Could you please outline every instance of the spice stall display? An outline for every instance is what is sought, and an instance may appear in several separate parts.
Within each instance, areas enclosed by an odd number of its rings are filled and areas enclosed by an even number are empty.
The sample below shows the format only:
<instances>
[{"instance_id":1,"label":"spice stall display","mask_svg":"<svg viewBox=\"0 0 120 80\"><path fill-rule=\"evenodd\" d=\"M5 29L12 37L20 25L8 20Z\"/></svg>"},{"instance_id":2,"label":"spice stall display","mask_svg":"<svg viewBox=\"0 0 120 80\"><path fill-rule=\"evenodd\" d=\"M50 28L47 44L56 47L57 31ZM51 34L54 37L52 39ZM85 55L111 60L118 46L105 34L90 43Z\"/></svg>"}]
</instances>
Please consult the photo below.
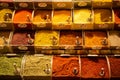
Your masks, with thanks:
<instances>
[{"instance_id":1,"label":"spice stall display","mask_svg":"<svg viewBox=\"0 0 120 80\"><path fill-rule=\"evenodd\" d=\"M12 18L13 16L13 10L9 9L5 8L7 9L0 9L0 30L12 30L13 28Z\"/></svg>"},{"instance_id":2,"label":"spice stall display","mask_svg":"<svg viewBox=\"0 0 120 80\"><path fill-rule=\"evenodd\" d=\"M31 23L32 19L32 10L26 10L22 9L24 10L17 10L15 11L13 21L14 25L14 29L17 30L32 30L32 21Z\"/></svg>"},{"instance_id":3,"label":"spice stall display","mask_svg":"<svg viewBox=\"0 0 120 80\"><path fill-rule=\"evenodd\" d=\"M16 31L12 33L11 37L10 44L12 48L12 51L16 53L17 52L24 52L29 51L34 52L34 32L32 31L27 32L25 31Z\"/></svg>"},{"instance_id":4,"label":"spice stall display","mask_svg":"<svg viewBox=\"0 0 120 80\"><path fill-rule=\"evenodd\" d=\"M62 30L67 29L71 29L72 23L72 14L71 10L54 10L53 12L52 21L52 25L53 29L59 29L57 30L62 29L64 29Z\"/></svg>"},{"instance_id":5,"label":"spice stall display","mask_svg":"<svg viewBox=\"0 0 120 80\"><path fill-rule=\"evenodd\" d=\"M79 80L80 78L80 71L81 73L80 66L82 66L78 64L80 63L79 60L78 56L53 56L53 60L52 71L52 80Z\"/></svg>"},{"instance_id":6,"label":"spice stall display","mask_svg":"<svg viewBox=\"0 0 120 80\"><path fill-rule=\"evenodd\" d=\"M37 29L52 29L52 10L36 10L34 11L33 22L33 26L34 24L33 29L39 30Z\"/></svg>"},{"instance_id":7,"label":"spice stall display","mask_svg":"<svg viewBox=\"0 0 120 80\"><path fill-rule=\"evenodd\" d=\"M8 56L0 56L0 79L3 80L9 80L7 79L12 80L21 80L22 79L20 75L21 67L22 56L17 57L19 56L12 57Z\"/></svg>"},{"instance_id":8,"label":"spice stall display","mask_svg":"<svg viewBox=\"0 0 120 80\"><path fill-rule=\"evenodd\" d=\"M73 24L72 29L83 29L81 30L88 29L93 29L93 11L90 9L86 9L82 8L84 9L75 9L73 12L74 16L73 17Z\"/></svg>"},{"instance_id":9,"label":"spice stall display","mask_svg":"<svg viewBox=\"0 0 120 80\"><path fill-rule=\"evenodd\" d=\"M0 34L0 53L4 53L11 52L10 45L9 45L11 33L10 31L1 31Z\"/></svg>"},{"instance_id":10,"label":"spice stall display","mask_svg":"<svg viewBox=\"0 0 120 80\"><path fill-rule=\"evenodd\" d=\"M94 80L102 80L100 79L105 80L109 80L110 76L110 74L108 66L107 59L104 57L81 57L81 80L91 80L89 79Z\"/></svg>"},{"instance_id":11,"label":"spice stall display","mask_svg":"<svg viewBox=\"0 0 120 80\"><path fill-rule=\"evenodd\" d=\"M41 56L31 55L27 55L25 56L24 57L23 62L22 73L23 79L26 80L32 79L33 80L51 80L52 70L51 66L52 68L52 56Z\"/></svg>"},{"instance_id":12,"label":"spice stall display","mask_svg":"<svg viewBox=\"0 0 120 80\"><path fill-rule=\"evenodd\" d=\"M15 7L13 1L14 0L0 0L0 8L14 8Z\"/></svg>"}]
</instances>

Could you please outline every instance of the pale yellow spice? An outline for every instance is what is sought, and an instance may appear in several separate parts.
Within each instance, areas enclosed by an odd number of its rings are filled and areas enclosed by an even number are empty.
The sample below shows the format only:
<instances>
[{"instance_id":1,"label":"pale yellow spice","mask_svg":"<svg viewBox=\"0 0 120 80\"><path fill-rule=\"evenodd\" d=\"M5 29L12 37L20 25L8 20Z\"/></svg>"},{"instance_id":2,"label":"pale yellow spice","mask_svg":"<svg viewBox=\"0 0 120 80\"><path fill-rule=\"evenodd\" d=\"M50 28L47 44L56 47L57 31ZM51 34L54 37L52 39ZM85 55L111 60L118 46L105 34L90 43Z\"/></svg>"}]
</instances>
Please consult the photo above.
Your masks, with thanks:
<instances>
[{"instance_id":1,"label":"pale yellow spice","mask_svg":"<svg viewBox=\"0 0 120 80\"><path fill-rule=\"evenodd\" d=\"M78 23L79 22L89 22L89 18L91 18L90 14L91 16L91 10L89 9L81 9L79 10L74 10L74 22Z\"/></svg>"},{"instance_id":2,"label":"pale yellow spice","mask_svg":"<svg viewBox=\"0 0 120 80\"><path fill-rule=\"evenodd\" d=\"M6 41L8 42L9 38L9 36L10 32L0 32L0 45L4 45L4 41L2 37L4 36Z\"/></svg>"},{"instance_id":3,"label":"pale yellow spice","mask_svg":"<svg viewBox=\"0 0 120 80\"><path fill-rule=\"evenodd\" d=\"M41 31L36 31L35 36L35 46L52 46L53 45L52 40L53 36L54 37L58 40L56 40L57 44L55 45L58 45L59 35L58 31L47 31L43 30Z\"/></svg>"},{"instance_id":4,"label":"pale yellow spice","mask_svg":"<svg viewBox=\"0 0 120 80\"><path fill-rule=\"evenodd\" d=\"M8 13L12 14L13 11L9 9L4 9L0 10L0 21L4 21L4 17L6 13ZM12 20L11 18L10 22Z\"/></svg>"}]
</instances>

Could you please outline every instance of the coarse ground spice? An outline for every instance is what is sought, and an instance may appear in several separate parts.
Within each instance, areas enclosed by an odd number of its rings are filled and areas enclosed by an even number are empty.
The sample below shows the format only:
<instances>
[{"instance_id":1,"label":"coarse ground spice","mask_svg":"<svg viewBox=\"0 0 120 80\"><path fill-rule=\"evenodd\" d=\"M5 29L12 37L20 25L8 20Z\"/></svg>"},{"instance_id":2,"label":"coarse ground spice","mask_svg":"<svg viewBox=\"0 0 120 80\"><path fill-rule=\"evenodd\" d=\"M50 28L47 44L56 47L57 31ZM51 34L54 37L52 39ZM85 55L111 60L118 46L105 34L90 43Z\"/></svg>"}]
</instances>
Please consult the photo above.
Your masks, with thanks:
<instances>
[{"instance_id":1,"label":"coarse ground spice","mask_svg":"<svg viewBox=\"0 0 120 80\"><path fill-rule=\"evenodd\" d=\"M3 31L1 32L0 33L0 45L2 45L7 44L4 42L7 42L8 45L9 39L10 32L8 31ZM5 41L3 40L5 39ZM4 39L3 38L4 36Z\"/></svg>"},{"instance_id":2,"label":"coarse ground spice","mask_svg":"<svg viewBox=\"0 0 120 80\"><path fill-rule=\"evenodd\" d=\"M35 36L35 44L34 42L35 46L52 46L53 44L53 36L55 39L55 45L58 45L59 41L59 32L57 31L50 31L46 30L42 30L40 31L36 31Z\"/></svg>"},{"instance_id":3,"label":"coarse ground spice","mask_svg":"<svg viewBox=\"0 0 120 80\"><path fill-rule=\"evenodd\" d=\"M111 22L112 20L112 10L106 9L95 9L94 12L94 17L95 23L107 22Z\"/></svg>"},{"instance_id":4,"label":"coarse ground spice","mask_svg":"<svg viewBox=\"0 0 120 80\"><path fill-rule=\"evenodd\" d=\"M11 15L9 18L10 18L9 21L12 21L12 15L13 11L10 9L1 9L0 12L0 21L5 21L5 17L6 13L12 14Z\"/></svg>"},{"instance_id":5,"label":"coarse ground spice","mask_svg":"<svg viewBox=\"0 0 120 80\"><path fill-rule=\"evenodd\" d=\"M90 12L93 12L89 9L80 9L78 10L74 10L74 21L75 23L84 22L91 22L89 20L92 16L91 15L92 13Z\"/></svg>"},{"instance_id":6,"label":"coarse ground spice","mask_svg":"<svg viewBox=\"0 0 120 80\"><path fill-rule=\"evenodd\" d=\"M27 23L31 21L31 18L32 18L32 10L18 10L15 13L13 21L14 21L14 23ZM28 17L30 18L28 19ZM30 19L30 20L29 20Z\"/></svg>"},{"instance_id":7,"label":"coarse ground spice","mask_svg":"<svg viewBox=\"0 0 120 80\"><path fill-rule=\"evenodd\" d=\"M120 23L120 10L118 9L114 9L114 13L115 21L116 23Z\"/></svg>"},{"instance_id":8,"label":"coarse ground spice","mask_svg":"<svg viewBox=\"0 0 120 80\"><path fill-rule=\"evenodd\" d=\"M36 10L34 13L33 22L50 22L51 20L51 12L53 11L47 10ZM47 18L48 15L48 20Z\"/></svg>"},{"instance_id":9,"label":"coarse ground spice","mask_svg":"<svg viewBox=\"0 0 120 80\"><path fill-rule=\"evenodd\" d=\"M109 57L108 60L109 58L111 72L111 78L112 76L113 80L116 80L113 78L115 78L118 80L120 79L117 79L118 78L120 78L120 58L118 57Z\"/></svg>"},{"instance_id":10,"label":"coarse ground spice","mask_svg":"<svg viewBox=\"0 0 120 80\"><path fill-rule=\"evenodd\" d=\"M120 32L118 31L109 31L109 35L108 38L110 42L110 45L113 46L120 46Z\"/></svg>"},{"instance_id":11,"label":"coarse ground spice","mask_svg":"<svg viewBox=\"0 0 120 80\"><path fill-rule=\"evenodd\" d=\"M24 32L20 31L22 32L14 32L12 37L11 44L14 45L29 45L28 39L29 40L28 34L30 34L31 38L34 39L34 33L32 32Z\"/></svg>"},{"instance_id":12,"label":"coarse ground spice","mask_svg":"<svg viewBox=\"0 0 120 80\"><path fill-rule=\"evenodd\" d=\"M67 21L72 22L71 11L67 10L54 10L52 21L54 23L52 24L62 22L63 23L67 23L69 22Z\"/></svg>"},{"instance_id":13,"label":"coarse ground spice","mask_svg":"<svg viewBox=\"0 0 120 80\"><path fill-rule=\"evenodd\" d=\"M52 63L51 65L52 56L34 56L30 55L25 57L25 62L23 70L23 76L29 76L27 77L32 76L36 76L37 78L37 76L41 77L41 79L39 80L48 80L52 79L49 77L52 75L52 71L51 67ZM48 69L50 69L49 74L46 73L47 68ZM44 78L42 79L42 76L44 76Z\"/></svg>"},{"instance_id":14,"label":"coarse ground spice","mask_svg":"<svg viewBox=\"0 0 120 80\"><path fill-rule=\"evenodd\" d=\"M107 79L105 80L109 80L109 76L110 78L108 67L106 58L102 57L104 58L100 57L102 58L95 57L97 58L93 57L84 58L86 57L82 58L81 59L81 74L82 80L85 80L83 79L88 80L92 80L90 79L99 80L99 79L102 80L100 79L104 80ZM104 72L105 72L104 76L100 76L101 68L104 68Z\"/></svg>"},{"instance_id":15,"label":"coarse ground spice","mask_svg":"<svg viewBox=\"0 0 120 80\"><path fill-rule=\"evenodd\" d=\"M79 80L80 76L80 71L79 58L76 56L67 57L63 56L65 57L58 56L54 56L53 58L52 73L52 80ZM77 73L75 74L73 73L75 68Z\"/></svg>"},{"instance_id":16,"label":"coarse ground spice","mask_svg":"<svg viewBox=\"0 0 120 80\"><path fill-rule=\"evenodd\" d=\"M59 42L60 40L60 45L76 45L76 39L77 41L76 37L79 36L79 41L81 45L82 43L82 32L80 31L60 31L60 38Z\"/></svg>"},{"instance_id":17,"label":"coarse ground spice","mask_svg":"<svg viewBox=\"0 0 120 80\"><path fill-rule=\"evenodd\" d=\"M92 47L96 46L100 47L104 46L102 44L102 40L106 38L107 38L107 33L106 32L98 31L86 31L85 34L85 46L88 47Z\"/></svg>"}]
</instances>

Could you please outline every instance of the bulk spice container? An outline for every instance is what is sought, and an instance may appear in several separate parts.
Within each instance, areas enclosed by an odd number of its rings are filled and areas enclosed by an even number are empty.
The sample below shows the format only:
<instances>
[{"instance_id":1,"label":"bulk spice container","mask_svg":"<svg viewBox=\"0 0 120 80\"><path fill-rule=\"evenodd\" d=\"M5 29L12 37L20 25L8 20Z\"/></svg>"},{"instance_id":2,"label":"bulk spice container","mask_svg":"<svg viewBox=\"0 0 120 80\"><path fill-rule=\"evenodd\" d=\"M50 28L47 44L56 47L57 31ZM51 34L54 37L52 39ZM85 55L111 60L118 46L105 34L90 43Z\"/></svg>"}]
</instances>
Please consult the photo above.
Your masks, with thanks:
<instances>
[{"instance_id":1,"label":"bulk spice container","mask_svg":"<svg viewBox=\"0 0 120 80\"><path fill-rule=\"evenodd\" d=\"M32 0L32 1L34 4L34 8L37 9L52 9L53 8L52 5L52 0Z\"/></svg>"},{"instance_id":2,"label":"bulk spice container","mask_svg":"<svg viewBox=\"0 0 120 80\"><path fill-rule=\"evenodd\" d=\"M31 80L29 79L36 80L51 80L52 70L52 56L48 56L36 55L28 55L24 56L24 57L22 61L23 63L22 69L22 73L21 73L24 80Z\"/></svg>"},{"instance_id":3,"label":"bulk spice container","mask_svg":"<svg viewBox=\"0 0 120 80\"><path fill-rule=\"evenodd\" d=\"M4 8L5 9L0 9L0 30L13 30L13 21L12 23L13 17L13 10L12 9Z\"/></svg>"},{"instance_id":4,"label":"bulk spice container","mask_svg":"<svg viewBox=\"0 0 120 80\"><path fill-rule=\"evenodd\" d=\"M93 29L93 11L90 9L86 9L82 8L84 9L77 9L73 11L73 16L74 14L73 19L73 24L72 28L73 30L76 29L83 29L81 30L88 29Z\"/></svg>"},{"instance_id":5,"label":"bulk spice container","mask_svg":"<svg viewBox=\"0 0 120 80\"><path fill-rule=\"evenodd\" d=\"M32 0L14 0L15 5L15 9L33 9L33 4Z\"/></svg>"},{"instance_id":6,"label":"bulk spice container","mask_svg":"<svg viewBox=\"0 0 120 80\"><path fill-rule=\"evenodd\" d=\"M41 31L36 31L35 36L35 42L34 43L35 47L35 51L38 52L39 52L43 49L52 49L57 48L58 50L59 46L58 48L59 40L59 31L55 31L43 30L39 30Z\"/></svg>"},{"instance_id":7,"label":"bulk spice container","mask_svg":"<svg viewBox=\"0 0 120 80\"><path fill-rule=\"evenodd\" d=\"M14 8L14 4L13 0L0 0L0 8Z\"/></svg>"},{"instance_id":8,"label":"bulk spice container","mask_svg":"<svg viewBox=\"0 0 120 80\"><path fill-rule=\"evenodd\" d=\"M10 45L9 45L11 34L11 32L9 31L0 31L0 53L7 53L11 52Z\"/></svg>"},{"instance_id":9,"label":"bulk spice container","mask_svg":"<svg viewBox=\"0 0 120 80\"><path fill-rule=\"evenodd\" d=\"M17 30L32 30L32 10L22 9L20 10L16 10L14 13L13 24L14 22L14 29Z\"/></svg>"},{"instance_id":10,"label":"bulk spice container","mask_svg":"<svg viewBox=\"0 0 120 80\"><path fill-rule=\"evenodd\" d=\"M30 32L22 31L14 31L12 34L10 41L10 45L12 49L12 50L14 53L21 52L22 53L27 51L31 51L31 53L34 52L34 31L28 31Z\"/></svg>"},{"instance_id":11,"label":"bulk spice container","mask_svg":"<svg viewBox=\"0 0 120 80\"><path fill-rule=\"evenodd\" d=\"M20 72L21 74L20 70L21 72L21 66L22 56L13 56L15 57L11 56L13 57L9 56L0 56L0 80L21 80L22 79L20 75L21 75Z\"/></svg>"},{"instance_id":12,"label":"bulk spice container","mask_svg":"<svg viewBox=\"0 0 120 80\"><path fill-rule=\"evenodd\" d=\"M35 10L33 14L33 29L37 30L42 29L52 29L52 10Z\"/></svg>"},{"instance_id":13,"label":"bulk spice container","mask_svg":"<svg viewBox=\"0 0 120 80\"><path fill-rule=\"evenodd\" d=\"M52 28L55 29L59 30L60 29L64 29L62 30L67 29L71 29L72 23L72 14L71 10L53 10L52 21Z\"/></svg>"}]
</instances>

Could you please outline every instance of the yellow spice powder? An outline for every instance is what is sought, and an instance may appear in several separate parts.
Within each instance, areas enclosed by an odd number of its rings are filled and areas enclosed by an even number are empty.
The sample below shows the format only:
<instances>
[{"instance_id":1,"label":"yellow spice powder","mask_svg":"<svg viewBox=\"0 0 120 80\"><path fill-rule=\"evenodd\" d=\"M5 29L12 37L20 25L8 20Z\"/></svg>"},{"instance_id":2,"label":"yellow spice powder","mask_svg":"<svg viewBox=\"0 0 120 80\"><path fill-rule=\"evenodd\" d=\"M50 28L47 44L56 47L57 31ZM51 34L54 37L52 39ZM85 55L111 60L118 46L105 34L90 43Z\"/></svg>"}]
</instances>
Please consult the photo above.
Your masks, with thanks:
<instances>
[{"instance_id":1,"label":"yellow spice powder","mask_svg":"<svg viewBox=\"0 0 120 80\"><path fill-rule=\"evenodd\" d=\"M0 21L5 21L4 18L6 14L7 13L8 13L12 14L12 10L8 9L3 9L1 10L0 11ZM12 20L11 18L10 21Z\"/></svg>"},{"instance_id":2,"label":"yellow spice powder","mask_svg":"<svg viewBox=\"0 0 120 80\"><path fill-rule=\"evenodd\" d=\"M52 46L53 45L53 41L52 38L55 37L56 39L56 44L57 46L59 41L57 40L59 40L59 36L58 31L46 31L42 30L44 31L37 31L35 34L35 46Z\"/></svg>"},{"instance_id":3,"label":"yellow spice powder","mask_svg":"<svg viewBox=\"0 0 120 80\"><path fill-rule=\"evenodd\" d=\"M78 23L79 22L89 22L89 18L91 18L91 10L89 9L82 9L78 10L74 10L74 22Z\"/></svg>"},{"instance_id":4,"label":"yellow spice powder","mask_svg":"<svg viewBox=\"0 0 120 80\"><path fill-rule=\"evenodd\" d=\"M52 19L53 23L62 22L67 22L69 20L71 22L72 22L71 11L65 10L62 10L58 11L54 11L53 16L53 21Z\"/></svg>"}]
</instances>

